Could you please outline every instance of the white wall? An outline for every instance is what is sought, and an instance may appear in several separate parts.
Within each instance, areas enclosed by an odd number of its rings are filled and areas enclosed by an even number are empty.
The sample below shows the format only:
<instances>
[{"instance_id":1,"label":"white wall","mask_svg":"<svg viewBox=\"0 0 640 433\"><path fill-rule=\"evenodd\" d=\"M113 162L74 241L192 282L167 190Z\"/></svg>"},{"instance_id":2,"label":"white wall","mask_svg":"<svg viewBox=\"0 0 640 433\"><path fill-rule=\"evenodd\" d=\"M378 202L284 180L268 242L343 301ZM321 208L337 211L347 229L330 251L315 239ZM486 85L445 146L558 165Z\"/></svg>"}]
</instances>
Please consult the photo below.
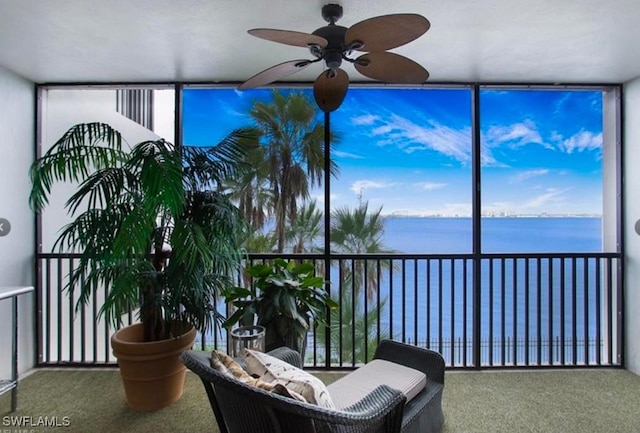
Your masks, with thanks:
<instances>
[{"instance_id":1,"label":"white wall","mask_svg":"<svg viewBox=\"0 0 640 433\"><path fill-rule=\"evenodd\" d=\"M112 330L107 328L103 317L96 321L91 320L93 310L101 307L104 300L104 294L101 290L84 305L87 319L83 325L82 314L76 314L69 304L75 304L78 299L77 290L71 303L68 298L68 292L64 291L64 296L59 297L58 280L65 286L68 281L68 268L58 269L54 263L49 271L50 290L43 295L48 301L48 309L42 314L43 330L49 337L49 341L43 342L42 353L44 362L78 362L82 356L80 352L85 343L81 341L83 326L88 339L84 354L86 362L107 362L115 360L111 356L108 344L109 336ZM69 89L53 87L42 91L42 153L46 152L70 127L78 123L93 122L105 122L121 132L126 142L132 146L142 141L158 139L158 135L118 113L116 109L116 91L112 89L91 89L83 88ZM60 251L53 248L63 226L72 220L64 207L64 203L75 191L76 185L68 183L53 185L48 206L42 211L41 252L47 253ZM165 114L159 126L170 126L170 140L173 136L173 105L170 104L169 114ZM95 352L91 341L94 331L97 339ZM73 345L69 338L73 331ZM62 326L58 330L58 322ZM168 96L172 98L173 92Z\"/></svg>"},{"instance_id":2,"label":"white wall","mask_svg":"<svg viewBox=\"0 0 640 433\"><path fill-rule=\"evenodd\" d=\"M34 286L34 217L28 205L28 195L30 187L28 176L28 168L33 160L34 150L34 123L35 91L32 83L0 67L0 147L0 218L6 218L11 224L11 230L8 235L0 238L0 286ZM35 359L34 294L30 294L19 297L19 371L24 372L33 366ZM0 379L8 379L10 375L11 361L9 350L12 330L10 326L11 302L5 300L0 303Z\"/></svg>"},{"instance_id":3,"label":"white wall","mask_svg":"<svg viewBox=\"0 0 640 433\"><path fill-rule=\"evenodd\" d=\"M623 135L625 144L624 153L624 160L625 178L624 183L625 205L625 272L626 362L628 369L640 376L640 235L635 231L636 222L640 231L640 171L638 167L640 163L640 112L640 77L626 83L624 87L624 113L625 119Z\"/></svg>"},{"instance_id":4,"label":"white wall","mask_svg":"<svg viewBox=\"0 0 640 433\"><path fill-rule=\"evenodd\" d=\"M131 145L146 140L153 140L159 138L156 134L118 113L115 105L116 91L103 89L72 89L54 88L43 92L42 137L42 153L46 152L70 127L79 123L96 122L106 123L122 133L125 140ZM56 183L52 188L49 204L42 212L42 252L47 253L54 252L53 247L62 227L71 221L64 206L65 201L75 192L76 185Z\"/></svg>"}]
</instances>

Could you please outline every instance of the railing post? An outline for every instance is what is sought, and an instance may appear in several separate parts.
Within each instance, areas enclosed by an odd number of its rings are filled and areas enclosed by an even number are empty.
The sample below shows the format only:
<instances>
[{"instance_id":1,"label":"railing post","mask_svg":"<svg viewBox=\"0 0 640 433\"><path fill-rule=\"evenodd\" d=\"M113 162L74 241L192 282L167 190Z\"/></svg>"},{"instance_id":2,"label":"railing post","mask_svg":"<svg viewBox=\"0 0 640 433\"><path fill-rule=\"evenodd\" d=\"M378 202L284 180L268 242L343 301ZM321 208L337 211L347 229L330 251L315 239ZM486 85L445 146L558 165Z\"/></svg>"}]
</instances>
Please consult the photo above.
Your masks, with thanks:
<instances>
[{"instance_id":1,"label":"railing post","mask_svg":"<svg viewBox=\"0 0 640 433\"><path fill-rule=\"evenodd\" d=\"M473 252L473 360L474 367L478 370L481 366L481 352L480 348L481 332L481 265L482 261L481 236L481 148L480 121L480 85L474 84L472 91L472 195L472 232L473 242L472 244Z\"/></svg>"},{"instance_id":2,"label":"railing post","mask_svg":"<svg viewBox=\"0 0 640 433\"><path fill-rule=\"evenodd\" d=\"M330 231L331 218L330 195L331 154L330 149L331 141L330 112L325 112L324 115L324 205L324 257L325 281L328 281L325 285L325 291L330 294L330 283L329 283L331 272L331 253L330 242L331 240ZM325 368L331 367L331 314L327 308L326 315L325 352Z\"/></svg>"}]
</instances>

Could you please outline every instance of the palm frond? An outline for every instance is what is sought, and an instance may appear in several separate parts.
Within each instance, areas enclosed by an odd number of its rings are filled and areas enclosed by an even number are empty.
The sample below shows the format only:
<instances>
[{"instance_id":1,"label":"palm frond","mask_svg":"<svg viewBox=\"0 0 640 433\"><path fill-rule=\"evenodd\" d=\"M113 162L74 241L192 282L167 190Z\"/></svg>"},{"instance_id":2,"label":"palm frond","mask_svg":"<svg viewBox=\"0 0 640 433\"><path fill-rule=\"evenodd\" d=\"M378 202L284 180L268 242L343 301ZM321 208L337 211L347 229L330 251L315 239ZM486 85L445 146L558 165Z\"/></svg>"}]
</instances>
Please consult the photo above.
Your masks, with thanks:
<instances>
[{"instance_id":1,"label":"palm frond","mask_svg":"<svg viewBox=\"0 0 640 433\"><path fill-rule=\"evenodd\" d=\"M121 167L111 167L98 170L87 176L79 186L75 193L67 200L65 206L68 210L69 214L74 214L80 205L85 204L87 209L102 208L115 201L123 194L136 189L135 183L137 183L138 177L132 175L132 173Z\"/></svg>"},{"instance_id":2,"label":"palm frond","mask_svg":"<svg viewBox=\"0 0 640 433\"><path fill-rule=\"evenodd\" d=\"M161 208L167 208L171 214L176 215L180 213L184 205L184 197L185 193L183 181L183 170L181 157L170 144L163 140L147 141L137 144L132 151L126 164L126 170L139 175L140 183L140 192L144 197L144 202L149 212L156 212Z\"/></svg>"},{"instance_id":3,"label":"palm frond","mask_svg":"<svg viewBox=\"0 0 640 433\"><path fill-rule=\"evenodd\" d=\"M39 211L48 203L48 197L54 183L63 181L78 182L82 181L94 170L98 170L110 167L117 167L126 160L126 153L122 149L123 140L120 133L106 124L97 122L76 125L69 129L44 155L34 162L30 168L30 177L32 184L32 188L29 199L32 209Z\"/></svg>"}]
</instances>

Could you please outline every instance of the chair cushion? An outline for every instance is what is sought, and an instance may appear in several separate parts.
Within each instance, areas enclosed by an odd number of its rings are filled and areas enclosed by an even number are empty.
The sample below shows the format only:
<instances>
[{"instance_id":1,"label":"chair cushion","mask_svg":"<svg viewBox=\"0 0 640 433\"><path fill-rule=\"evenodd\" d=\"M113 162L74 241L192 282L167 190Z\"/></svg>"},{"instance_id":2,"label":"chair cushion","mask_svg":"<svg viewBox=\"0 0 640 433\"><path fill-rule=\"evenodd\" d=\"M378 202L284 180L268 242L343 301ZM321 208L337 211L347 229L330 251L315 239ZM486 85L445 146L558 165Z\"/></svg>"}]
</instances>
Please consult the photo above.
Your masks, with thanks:
<instances>
[{"instance_id":1,"label":"chair cushion","mask_svg":"<svg viewBox=\"0 0 640 433\"><path fill-rule=\"evenodd\" d=\"M214 350L211 355L210 363L211 367L226 375L234 378L239 381L255 387L301 401L308 402L305 398L298 393L283 386L263 380L252 376L246 371L230 356L222 352Z\"/></svg>"},{"instance_id":2,"label":"chair cushion","mask_svg":"<svg viewBox=\"0 0 640 433\"><path fill-rule=\"evenodd\" d=\"M307 402L326 408L331 409L335 407L327 388L322 381L309 373L277 358L264 353L248 349L243 349L239 355L245 359L248 374L261 376L262 380L276 384L280 384L293 391L300 394L305 398Z\"/></svg>"},{"instance_id":3,"label":"chair cushion","mask_svg":"<svg viewBox=\"0 0 640 433\"><path fill-rule=\"evenodd\" d=\"M414 398L426 385L426 375L418 370L384 360L376 359L341 378L327 387L337 409L343 409L357 402L380 385L387 385L402 392L407 398L407 402Z\"/></svg>"}]
</instances>

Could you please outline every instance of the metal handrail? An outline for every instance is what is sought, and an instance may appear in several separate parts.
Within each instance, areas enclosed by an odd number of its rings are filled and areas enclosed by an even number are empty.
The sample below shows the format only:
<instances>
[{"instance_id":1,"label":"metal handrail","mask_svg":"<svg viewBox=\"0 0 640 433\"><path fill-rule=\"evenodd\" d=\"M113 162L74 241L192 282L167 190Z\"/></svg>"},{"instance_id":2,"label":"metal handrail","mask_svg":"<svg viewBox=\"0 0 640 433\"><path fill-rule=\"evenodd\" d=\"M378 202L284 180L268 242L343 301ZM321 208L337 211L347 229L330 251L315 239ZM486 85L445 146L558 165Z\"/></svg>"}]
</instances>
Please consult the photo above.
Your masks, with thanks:
<instances>
[{"instance_id":1,"label":"metal handrail","mask_svg":"<svg viewBox=\"0 0 640 433\"><path fill-rule=\"evenodd\" d=\"M351 310L351 316L334 316L329 339L322 337L322 330L314 329L309 333L306 365L316 368L352 368L372 356L375 345L381 338L387 337L436 350L443 354L449 368L502 368L537 367L620 366L623 343L621 338L622 282L618 271L623 259L619 253L566 253L403 254L329 254L331 269L326 270L332 297L339 300L342 310ZM110 353L108 340L112 331L96 316L103 293L98 294L74 316L75 301L63 293L65 276L80 256L75 254L37 254L40 279L37 290L41 305L38 353L42 365L113 365L115 360ZM270 260L276 257L313 261L320 273L324 270L325 253L313 254L250 254L247 264ZM227 348L226 331L200 336L199 348ZM472 269L477 266L481 271L480 311L474 312ZM370 297L349 277L364 271L370 275ZM475 313L481 316L481 329L477 334L473 327ZM370 323L367 333L357 327L364 322ZM129 313L126 322L135 321L134 311ZM218 310L224 313L226 307L221 299ZM238 283L243 284L242 276L238 275Z\"/></svg>"}]
</instances>

